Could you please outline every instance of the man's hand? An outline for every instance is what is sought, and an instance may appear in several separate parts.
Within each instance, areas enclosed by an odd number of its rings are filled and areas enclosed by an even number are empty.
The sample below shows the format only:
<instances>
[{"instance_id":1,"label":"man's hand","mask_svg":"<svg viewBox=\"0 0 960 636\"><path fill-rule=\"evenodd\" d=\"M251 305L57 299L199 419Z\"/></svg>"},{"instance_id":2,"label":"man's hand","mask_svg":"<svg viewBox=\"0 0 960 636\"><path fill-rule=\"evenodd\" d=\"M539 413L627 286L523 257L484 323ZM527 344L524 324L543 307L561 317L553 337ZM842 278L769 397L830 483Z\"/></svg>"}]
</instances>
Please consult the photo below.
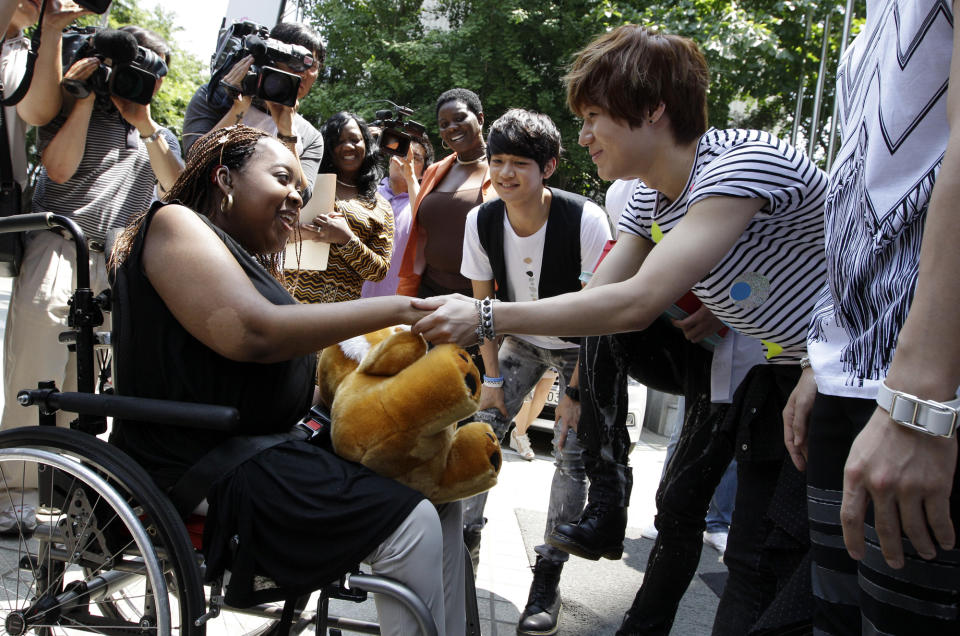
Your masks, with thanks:
<instances>
[{"instance_id":1,"label":"man's hand","mask_svg":"<svg viewBox=\"0 0 960 636\"><path fill-rule=\"evenodd\" d=\"M812 367L804 369L783 411L783 430L785 446L794 464L799 471L804 471L806 466L808 443L807 435L808 431L809 417L817 391L817 387Z\"/></svg>"},{"instance_id":2,"label":"man's hand","mask_svg":"<svg viewBox=\"0 0 960 636\"><path fill-rule=\"evenodd\" d=\"M703 304L699 309L685 318L681 319L671 319L671 323L682 331L687 340L695 343L715 334L724 327L724 323L718 318Z\"/></svg>"},{"instance_id":3,"label":"man's hand","mask_svg":"<svg viewBox=\"0 0 960 636\"><path fill-rule=\"evenodd\" d=\"M957 439L931 436L904 427L891 420L887 412L878 408L853 443L845 466L841 519L845 544L851 557L858 560L864 557L864 522L868 501L873 500L875 527L885 560L890 567L898 569L904 566L901 531L906 535L923 559L935 558L936 550L927 527L943 550L955 547L955 533L951 519L949 501L958 452Z\"/></svg>"},{"instance_id":4,"label":"man's hand","mask_svg":"<svg viewBox=\"0 0 960 636\"><path fill-rule=\"evenodd\" d=\"M265 101L266 105L277 128L279 134L288 137L293 136L293 125L296 108L269 101Z\"/></svg>"},{"instance_id":5,"label":"man's hand","mask_svg":"<svg viewBox=\"0 0 960 636\"><path fill-rule=\"evenodd\" d=\"M57 33L57 34L78 18L85 15L93 15L92 11L84 9L71 0L52 0L48 5L42 20L42 24L47 33Z\"/></svg>"},{"instance_id":6,"label":"man's hand","mask_svg":"<svg viewBox=\"0 0 960 636\"><path fill-rule=\"evenodd\" d=\"M559 428L558 449L563 450L570 428L577 432L580 417L581 407L580 402L575 400L564 394L560 399L555 410L555 419Z\"/></svg>"},{"instance_id":7,"label":"man's hand","mask_svg":"<svg viewBox=\"0 0 960 636\"><path fill-rule=\"evenodd\" d=\"M502 387L497 388L484 385L481 388L481 393L478 410L484 410L490 408L496 408L502 414L505 419L509 416L505 405L504 392Z\"/></svg>"},{"instance_id":8,"label":"man's hand","mask_svg":"<svg viewBox=\"0 0 960 636\"><path fill-rule=\"evenodd\" d=\"M433 313L413 325L413 332L421 334L429 341L435 343L453 342L461 346L469 346L477 344L477 330L479 319L473 299L459 294L453 294L427 299L414 299L411 304L416 308L425 310L436 309Z\"/></svg>"}]
</instances>

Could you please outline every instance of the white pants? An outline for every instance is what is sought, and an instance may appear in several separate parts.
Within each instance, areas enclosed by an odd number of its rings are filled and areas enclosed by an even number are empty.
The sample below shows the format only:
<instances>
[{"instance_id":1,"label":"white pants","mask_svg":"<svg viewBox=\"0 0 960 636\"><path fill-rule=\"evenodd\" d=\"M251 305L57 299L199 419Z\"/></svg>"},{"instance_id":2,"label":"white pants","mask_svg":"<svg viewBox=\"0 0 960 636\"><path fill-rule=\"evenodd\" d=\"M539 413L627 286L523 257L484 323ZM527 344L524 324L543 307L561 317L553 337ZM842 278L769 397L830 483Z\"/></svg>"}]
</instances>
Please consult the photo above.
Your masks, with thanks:
<instances>
[{"instance_id":1,"label":"white pants","mask_svg":"<svg viewBox=\"0 0 960 636\"><path fill-rule=\"evenodd\" d=\"M16 396L21 389L36 388L39 381L52 380L62 391L75 391L77 385L75 356L58 339L60 333L67 330L68 302L75 288L75 248L73 242L48 230L29 234L21 266L21 271L15 282L7 315L4 342L4 403L0 430L38 425L38 408L19 406ZM91 289L96 294L108 287L104 253L90 253ZM73 413L57 412L57 426L65 426L76 417ZM102 329L109 330L109 313ZM24 487L35 487L35 483L25 483Z\"/></svg>"},{"instance_id":2,"label":"white pants","mask_svg":"<svg viewBox=\"0 0 960 636\"><path fill-rule=\"evenodd\" d=\"M410 587L425 603L433 615L441 636L464 636L466 629L466 589L465 557L462 530L462 507L459 501L436 507L425 499L416 507L392 534L365 559L375 574L391 577ZM382 634L390 636L417 636L420 632L412 615L398 602L388 597L376 595L377 610Z\"/></svg>"}]
</instances>

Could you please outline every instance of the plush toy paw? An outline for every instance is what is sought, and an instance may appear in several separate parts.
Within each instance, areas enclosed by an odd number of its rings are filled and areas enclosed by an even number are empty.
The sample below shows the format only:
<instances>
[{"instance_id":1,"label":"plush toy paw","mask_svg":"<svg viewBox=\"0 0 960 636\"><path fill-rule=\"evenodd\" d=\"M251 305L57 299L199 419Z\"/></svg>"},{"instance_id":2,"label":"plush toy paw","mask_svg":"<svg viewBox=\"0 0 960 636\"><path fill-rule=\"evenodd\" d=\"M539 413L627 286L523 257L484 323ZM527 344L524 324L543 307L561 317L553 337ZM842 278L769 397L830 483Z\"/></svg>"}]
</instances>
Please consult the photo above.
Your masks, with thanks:
<instances>
[{"instance_id":1,"label":"plush toy paw","mask_svg":"<svg viewBox=\"0 0 960 636\"><path fill-rule=\"evenodd\" d=\"M458 428L456 424L476 411L481 387L480 375L467 352L453 345L441 345L429 350L423 338L407 330L393 328L380 331L324 349L317 374L321 397L331 407L333 445L336 452L344 458L361 463L382 475L394 478L420 491L437 504L468 497L488 489L495 484L502 461L500 447L489 425L477 422Z\"/></svg>"}]
</instances>

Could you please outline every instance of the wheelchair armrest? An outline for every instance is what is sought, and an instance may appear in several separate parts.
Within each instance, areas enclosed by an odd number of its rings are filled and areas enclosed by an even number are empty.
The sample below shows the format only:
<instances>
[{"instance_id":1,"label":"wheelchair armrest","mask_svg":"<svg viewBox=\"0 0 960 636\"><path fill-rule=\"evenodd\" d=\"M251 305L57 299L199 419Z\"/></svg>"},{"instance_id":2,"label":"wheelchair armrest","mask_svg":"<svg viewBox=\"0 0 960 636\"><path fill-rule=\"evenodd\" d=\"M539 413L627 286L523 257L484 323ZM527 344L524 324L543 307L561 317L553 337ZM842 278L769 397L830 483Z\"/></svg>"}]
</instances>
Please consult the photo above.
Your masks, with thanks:
<instances>
[{"instance_id":1,"label":"wheelchair armrest","mask_svg":"<svg viewBox=\"0 0 960 636\"><path fill-rule=\"evenodd\" d=\"M229 432L235 431L239 423L239 414L234 407L141 398L73 392L59 392L52 389L21 390L17 397L19 403L24 406L38 405L49 413L58 410L125 419L146 421L175 426Z\"/></svg>"}]
</instances>

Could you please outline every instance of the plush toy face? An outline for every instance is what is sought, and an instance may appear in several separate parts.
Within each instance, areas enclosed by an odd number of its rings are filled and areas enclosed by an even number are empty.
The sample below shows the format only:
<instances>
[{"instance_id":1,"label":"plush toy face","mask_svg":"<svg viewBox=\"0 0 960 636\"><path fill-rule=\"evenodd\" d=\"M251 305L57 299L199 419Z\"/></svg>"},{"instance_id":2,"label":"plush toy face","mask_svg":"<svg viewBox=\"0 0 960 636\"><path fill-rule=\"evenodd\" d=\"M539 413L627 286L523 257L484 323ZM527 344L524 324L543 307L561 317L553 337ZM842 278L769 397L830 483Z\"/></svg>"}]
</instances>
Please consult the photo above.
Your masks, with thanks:
<instances>
[{"instance_id":1,"label":"plush toy face","mask_svg":"<svg viewBox=\"0 0 960 636\"><path fill-rule=\"evenodd\" d=\"M424 339L408 331L391 329L367 334L360 343L355 338L323 351L318 373L321 398L331 406L333 444L336 452L346 459L359 462L379 473L396 479L422 492L436 503L455 500L476 494L494 486L502 461L499 445L489 425L476 422L458 428L457 423L476 411L480 394L480 375L468 354L454 345L440 345L428 351Z\"/></svg>"}]
</instances>

